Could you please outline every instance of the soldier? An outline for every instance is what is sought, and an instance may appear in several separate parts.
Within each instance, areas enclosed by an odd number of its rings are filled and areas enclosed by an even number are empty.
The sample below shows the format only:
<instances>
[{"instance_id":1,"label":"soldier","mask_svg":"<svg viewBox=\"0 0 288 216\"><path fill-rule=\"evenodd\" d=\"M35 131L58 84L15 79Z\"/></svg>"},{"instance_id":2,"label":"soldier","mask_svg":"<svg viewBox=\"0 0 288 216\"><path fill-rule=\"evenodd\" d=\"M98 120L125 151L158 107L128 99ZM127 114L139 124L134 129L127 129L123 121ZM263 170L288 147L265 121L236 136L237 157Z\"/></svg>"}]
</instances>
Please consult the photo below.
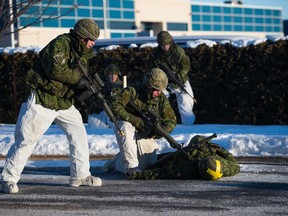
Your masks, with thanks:
<instances>
[{"instance_id":1,"label":"soldier","mask_svg":"<svg viewBox=\"0 0 288 216\"><path fill-rule=\"evenodd\" d=\"M130 101L131 101L145 114L148 108L152 110L159 115L161 126L169 133L173 130L176 125L176 116L168 100L161 91L167 87L168 81L166 74L158 68L155 68L145 74L143 84L137 88L130 87L126 88L116 95L115 99L111 104L111 108L115 116L117 116L119 120L117 122L124 134L122 134L114 127L115 132L120 151L111 161L104 165L105 170L115 170L129 175L131 173L136 172L140 172L146 168L150 164L154 163L157 159L156 154L157 144L155 138L162 138L152 130L154 128L148 128L144 121L139 117L140 115L131 108Z\"/></svg>"},{"instance_id":2,"label":"soldier","mask_svg":"<svg viewBox=\"0 0 288 216\"><path fill-rule=\"evenodd\" d=\"M144 170L142 173L138 173L134 172L128 177L131 179L194 179L217 180L223 177L232 176L240 172L240 168L232 154L217 144L210 141L205 142L200 144L196 144L205 137L197 135L193 137L187 147L183 148L193 159L189 159L181 150L175 153L170 153L159 155L158 154L158 158L167 157L168 154L174 154L172 158L168 161L161 159L165 162L160 163L156 166L150 166L153 168Z\"/></svg>"},{"instance_id":3,"label":"soldier","mask_svg":"<svg viewBox=\"0 0 288 216\"><path fill-rule=\"evenodd\" d=\"M153 53L154 64L157 65L160 63L164 64L166 68L167 67L174 73L177 80L182 84L183 84L185 89L188 93L182 92L178 85L169 80L169 84L167 90L169 92L165 91L165 96L166 94L169 98L169 94L175 93L177 101L178 108L181 118L181 123L185 125L192 125L195 121L195 116L193 112L194 100L194 95L190 84L188 75L190 68L190 61L189 57L185 53L185 52L181 47L177 46L172 37L167 31L161 31L157 36L157 40L158 46Z\"/></svg>"},{"instance_id":4,"label":"soldier","mask_svg":"<svg viewBox=\"0 0 288 216\"><path fill-rule=\"evenodd\" d=\"M123 87L123 83L122 82L119 78L120 75L121 77L121 72L118 66L114 64L111 64L106 67L104 71L105 81L105 86L103 89L103 94L108 103L110 103L117 93L121 91ZM96 113L92 114L88 116L88 125L93 128L102 127L108 127L113 128L114 125L109 118L104 110L102 109ZM90 109L94 109L95 111L95 107L94 107Z\"/></svg>"},{"instance_id":5,"label":"soldier","mask_svg":"<svg viewBox=\"0 0 288 216\"><path fill-rule=\"evenodd\" d=\"M74 90L81 79L81 74L77 67L79 61L86 65L88 60L94 56L93 50L93 46L98 38L100 31L98 25L93 20L87 19L83 19L78 21L70 32L65 34L60 35L51 41L47 46L43 48L39 54L39 61L28 71L26 80L31 88L31 94L25 103L23 103L19 114L15 130L15 143L11 147L8 152L2 174L2 190L6 193L18 193L18 188L17 183L20 179L21 174L37 142L53 122L64 130L69 141L70 157L70 186L74 187L78 187L82 185L89 186L101 186L102 182L100 178L91 176L90 170L88 141L86 132L80 112L74 107ZM76 58L75 51L80 58Z\"/></svg>"}]
</instances>

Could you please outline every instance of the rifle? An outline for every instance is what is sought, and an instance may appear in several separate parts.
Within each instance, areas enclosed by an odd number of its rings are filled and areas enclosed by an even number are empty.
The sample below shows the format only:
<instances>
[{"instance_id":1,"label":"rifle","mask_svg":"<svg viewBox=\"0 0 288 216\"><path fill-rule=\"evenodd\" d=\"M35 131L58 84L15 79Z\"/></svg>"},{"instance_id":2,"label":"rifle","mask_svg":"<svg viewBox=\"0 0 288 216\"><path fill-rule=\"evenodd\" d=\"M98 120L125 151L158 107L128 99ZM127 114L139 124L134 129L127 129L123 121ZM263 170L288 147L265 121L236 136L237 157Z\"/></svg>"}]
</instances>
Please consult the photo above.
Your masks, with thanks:
<instances>
[{"instance_id":1,"label":"rifle","mask_svg":"<svg viewBox=\"0 0 288 216\"><path fill-rule=\"evenodd\" d=\"M186 93L193 99L195 103L197 102L195 98L190 94L189 93L185 88L184 84L180 81L170 69L169 67L160 62L161 63L158 63L159 68L165 72L169 80L173 81L171 82L179 86L181 90L181 91Z\"/></svg>"},{"instance_id":2,"label":"rifle","mask_svg":"<svg viewBox=\"0 0 288 216\"><path fill-rule=\"evenodd\" d=\"M82 92L78 97L79 102L83 102L88 98L92 96L96 96L97 98L97 104L96 102L92 100L92 103L96 105L97 106L102 106L102 107L110 119L115 125L117 129L120 133L123 137L124 136L124 132L120 129L116 121L116 119L105 99L102 93L101 92L102 88L106 85L104 83L99 76L97 72L92 79L88 73L87 69L83 66L81 62L79 60L77 67L81 74L83 75L81 79L87 90Z\"/></svg>"},{"instance_id":3,"label":"rifle","mask_svg":"<svg viewBox=\"0 0 288 216\"><path fill-rule=\"evenodd\" d=\"M192 158L182 149L182 145L177 142L159 123L159 116L154 112L150 109L148 107L147 111L149 115L149 116L144 113L131 101L129 101L128 106L130 108L138 114L148 128L148 130L145 130L146 134L149 134L150 131L154 129L155 133L160 135L164 137L169 143L171 147L184 152L184 153L188 158L188 159Z\"/></svg>"},{"instance_id":4,"label":"rifle","mask_svg":"<svg viewBox=\"0 0 288 216\"><path fill-rule=\"evenodd\" d=\"M176 152L172 153L171 153L165 156L154 163L150 165L147 165L149 166L145 169L149 169L153 168L158 167L163 164L171 160L174 156ZM217 137L218 136L214 133L213 135L207 137L202 140L201 140L193 145L194 146L200 145L211 140L212 139ZM190 148L187 148L188 146L181 150L185 152L185 155L189 155L190 158L188 159L192 160L193 158L184 150L188 150Z\"/></svg>"}]
</instances>

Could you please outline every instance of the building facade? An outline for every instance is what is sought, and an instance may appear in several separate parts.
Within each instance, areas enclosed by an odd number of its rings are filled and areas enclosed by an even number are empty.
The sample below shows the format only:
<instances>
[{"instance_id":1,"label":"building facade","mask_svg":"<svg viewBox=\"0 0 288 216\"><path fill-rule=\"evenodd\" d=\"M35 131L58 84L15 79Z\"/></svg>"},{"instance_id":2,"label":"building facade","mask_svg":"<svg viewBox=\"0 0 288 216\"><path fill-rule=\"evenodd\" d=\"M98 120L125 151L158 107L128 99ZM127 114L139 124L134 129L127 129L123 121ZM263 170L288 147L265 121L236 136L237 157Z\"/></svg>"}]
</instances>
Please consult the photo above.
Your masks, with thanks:
<instances>
[{"instance_id":1,"label":"building facade","mask_svg":"<svg viewBox=\"0 0 288 216\"><path fill-rule=\"evenodd\" d=\"M268 35L283 35L282 8L274 7L256 6L241 4L241 1L225 3L211 4L185 0L78 0L56 0L51 2L51 0L43 0L36 5L30 8L26 13L19 17L17 24L18 28L35 21L31 26L20 31L15 35L16 41L16 46L44 46L57 35L68 32L80 18L91 18L97 22L101 30L99 38L118 38L148 35L153 36L157 35L159 31L166 30L175 36L198 35L249 35L261 37ZM56 19L48 19L52 15L56 15L60 17ZM41 13L40 23L38 19ZM4 45L0 41L0 46Z\"/></svg>"}]
</instances>

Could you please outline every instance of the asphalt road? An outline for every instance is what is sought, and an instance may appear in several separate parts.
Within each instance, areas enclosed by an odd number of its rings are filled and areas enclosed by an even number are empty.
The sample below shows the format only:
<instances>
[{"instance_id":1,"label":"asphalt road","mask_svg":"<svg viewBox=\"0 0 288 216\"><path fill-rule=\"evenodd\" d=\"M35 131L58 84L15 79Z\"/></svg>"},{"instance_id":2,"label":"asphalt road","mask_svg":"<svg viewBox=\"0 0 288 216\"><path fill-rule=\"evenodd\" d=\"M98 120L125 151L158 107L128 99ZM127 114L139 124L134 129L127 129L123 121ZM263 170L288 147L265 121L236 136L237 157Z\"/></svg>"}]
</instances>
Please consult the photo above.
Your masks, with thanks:
<instances>
[{"instance_id":1,"label":"asphalt road","mask_svg":"<svg viewBox=\"0 0 288 216\"><path fill-rule=\"evenodd\" d=\"M244 164L246 171L242 171L234 177L228 177L215 181L193 180L127 180L124 175L117 173L102 173L99 167L93 167L91 171L93 175L101 177L103 181L103 186L99 187L84 187L74 188L68 186L69 174L69 168L29 168L24 171L21 179L18 185L21 191L17 194L8 194L0 193L0 215L32 215L50 216L55 215L126 215L203 215L288 215L288 166L278 166L262 165L255 170L252 163L250 172L249 169L250 165Z\"/></svg>"}]
</instances>

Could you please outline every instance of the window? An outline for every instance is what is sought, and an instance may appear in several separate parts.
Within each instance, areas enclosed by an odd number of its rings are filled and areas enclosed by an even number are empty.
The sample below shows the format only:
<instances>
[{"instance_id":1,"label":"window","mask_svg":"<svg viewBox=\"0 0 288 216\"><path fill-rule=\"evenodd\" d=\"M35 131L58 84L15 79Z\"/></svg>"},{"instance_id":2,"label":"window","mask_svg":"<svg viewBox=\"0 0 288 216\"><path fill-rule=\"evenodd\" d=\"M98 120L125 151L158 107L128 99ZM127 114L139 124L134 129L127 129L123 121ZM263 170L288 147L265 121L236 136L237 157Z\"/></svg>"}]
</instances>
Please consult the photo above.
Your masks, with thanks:
<instances>
[{"instance_id":1,"label":"window","mask_svg":"<svg viewBox=\"0 0 288 216\"><path fill-rule=\"evenodd\" d=\"M94 10L92 11L93 17L101 18L105 17L104 16L103 10Z\"/></svg>"},{"instance_id":2,"label":"window","mask_svg":"<svg viewBox=\"0 0 288 216\"><path fill-rule=\"evenodd\" d=\"M221 22L221 16L213 16L213 21L216 22Z\"/></svg>"},{"instance_id":3,"label":"window","mask_svg":"<svg viewBox=\"0 0 288 216\"><path fill-rule=\"evenodd\" d=\"M192 26L192 30L197 31L201 30L200 24L193 24Z\"/></svg>"},{"instance_id":4,"label":"window","mask_svg":"<svg viewBox=\"0 0 288 216\"><path fill-rule=\"evenodd\" d=\"M167 23L167 29L170 31L186 31L188 30L188 26L187 23Z\"/></svg>"},{"instance_id":5,"label":"window","mask_svg":"<svg viewBox=\"0 0 288 216\"><path fill-rule=\"evenodd\" d=\"M192 5L191 10L193 12L200 12L200 6L196 5Z\"/></svg>"},{"instance_id":6,"label":"window","mask_svg":"<svg viewBox=\"0 0 288 216\"><path fill-rule=\"evenodd\" d=\"M70 6L75 4L75 1L73 0L62 0L61 3L61 5L69 5ZM46 0L48 4L48 2L51 0Z\"/></svg>"},{"instance_id":7,"label":"window","mask_svg":"<svg viewBox=\"0 0 288 216\"><path fill-rule=\"evenodd\" d=\"M221 31L222 30L221 25L214 25L214 31Z\"/></svg>"},{"instance_id":8,"label":"window","mask_svg":"<svg viewBox=\"0 0 288 216\"><path fill-rule=\"evenodd\" d=\"M211 20L211 19L210 15L204 15L203 17L203 21L206 22L210 22Z\"/></svg>"},{"instance_id":9,"label":"window","mask_svg":"<svg viewBox=\"0 0 288 216\"><path fill-rule=\"evenodd\" d=\"M206 31L211 31L211 25L204 24L203 26L203 30Z\"/></svg>"},{"instance_id":10,"label":"window","mask_svg":"<svg viewBox=\"0 0 288 216\"><path fill-rule=\"evenodd\" d=\"M121 18L121 14L120 11L116 10L109 10L108 15L109 18Z\"/></svg>"},{"instance_id":11,"label":"window","mask_svg":"<svg viewBox=\"0 0 288 216\"><path fill-rule=\"evenodd\" d=\"M249 25L250 26L245 26L245 31L253 31L253 27Z\"/></svg>"},{"instance_id":12,"label":"window","mask_svg":"<svg viewBox=\"0 0 288 216\"><path fill-rule=\"evenodd\" d=\"M242 22L242 17L235 17L234 20L234 22L238 23Z\"/></svg>"},{"instance_id":13,"label":"window","mask_svg":"<svg viewBox=\"0 0 288 216\"><path fill-rule=\"evenodd\" d=\"M242 14L242 8L233 8L234 15L235 14L239 14L237 15Z\"/></svg>"},{"instance_id":14,"label":"window","mask_svg":"<svg viewBox=\"0 0 288 216\"><path fill-rule=\"evenodd\" d=\"M227 22L228 23L232 21L232 18L229 16L224 16L224 22Z\"/></svg>"},{"instance_id":15,"label":"window","mask_svg":"<svg viewBox=\"0 0 288 216\"><path fill-rule=\"evenodd\" d=\"M235 31L244 31L242 29L243 27L239 25L235 25L234 28Z\"/></svg>"},{"instance_id":16,"label":"window","mask_svg":"<svg viewBox=\"0 0 288 216\"><path fill-rule=\"evenodd\" d=\"M135 17L134 16L134 12L130 11L125 11L123 12L124 14L124 18L127 19L134 19Z\"/></svg>"},{"instance_id":17,"label":"window","mask_svg":"<svg viewBox=\"0 0 288 216\"><path fill-rule=\"evenodd\" d=\"M90 10L88 9L84 9L78 8L78 16L81 17L90 17Z\"/></svg>"},{"instance_id":18,"label":"window","mask_svg":"<svg viewBox=\"0 0 288 216\"><path fill-rule=\"evenodd\" d=\"M90 4L89 5L89 0L77 0L78 7L79 6L89 6ZM75 4L75 3L74 2L74 4Z\"/></svg>"},{"instance_id":19,"label":"window","mask_svg":"<svg viewBox=\"0 0 288 216\"><path fill-rule=\"evenodd\" d=\"M49 16L53 15L51 16L58 16L58 9L59 8L50 6L48 7L42 7L43 9L42 8L43 12L43 15Z\"/></svg>"},{"instance_id":20,"label":"window","mask_svg":"<svg viewBox=\"0 0 288 216\"><path fill-rule=\"evenodd\" d=\"M224 13L226 14L230 14L231 12L231 8L225 7L224 8Z\"/></svg>"},{"instance_id":21,"label":"window","mask_svg":"<svg viewBox=\"0 0 288 216\"><path fill-rule=\"evenodd\" d=\"M70 8L62 8L61 6L60 11L61 16L68 16L75 17L75 10L73 10Z\"/></svg>"},{"instance_id":22,"label":"window","mask_svg":"<svg viewBox=\"0 0 288 216\"><path fill-rule=\"evenodd\" d=\"M224 31L232 31L232 26L230 25L224 25Z\"/></svg>"},{"instance_id":23,"label":"window","mask_svg":"<svg viewBox=\"0 0 288 216\"><path fill-rule=\"evenodd\" d=\"M210 13L211 12L210 9L211 9L210 6L202 6L202 12L206 13Z\"/></svg>"},{"instance_id":24,"label":"window","mask_svg":"<svg viewBox=\"0 0 288 216\"><path fill-rule=\"evenodd\" d=\"M131 30L134 25L135 27L135 23L133 22L128 22L114 21L110 21L110 28L113 29L127 29Z\"/></svg>"},{"instance_id":25,"label":"window","mask_svg":"<svg viewBox=\"0 0 288 216\"><path fill-rule=\"evenodd\" d=\"M253 14L253 10L249 8L245 8L244 11L245 14L248 15L252 15Z\"/></svg>"},{"instance_id":26,"label":"window","mask_svg":"<svg viewBox=\"0 0 288 216\"><path fill-rule=\"evenodd\" d=\"M213 12L216 13L221 13L221 7L213 7Z\"/></svg>"},{"instance_id":27,"label":"window","mask_svg":"<svg viewBox=\"0 0 288 216\"><path fill-rule=\"evenodd\" d=\"M192 20L193 22L197 22L200 21L200 15L192 15Z\"/></svg>"},{"instance_id":28,"label":"window","mask_svg":"<svg viewBox=\"0 0 288 216\"><path fill-rule=\"evenodd\" d=\"M43 27L59 27L58 22L58 20L47 20L42 22Z\"/></svg>"},{"instance_id":29,"label":"window","mask_svg":"<svg viewBox=\"0 0 288 216\"><path fill-rule=\"evenodd\" d=\"M123 7L127 9L134 9L134 1L130 0L124 0L123 3Z\"/></svg>"},{"instance_id":30,"label":"window","mask_svg":"<svg viewBox=\"0 0 288 216\"><path fill-rule=\"evenodd\" d=\"M107 2L110 8L111 7L120 8L121 4L120 6L120 0L107 0Z\"/></svg>"},{"instance_id":31,"label":"window","mask_svg":"<svg viewBox=\"0 0 288 216\"><path fill-rule=\"evenodd\" d=\"M263 10L261 9L255 9L255 15L263 15Z\"/></svg>"},{"instance_id":32,"label":"window","mask_svg":"<svg viewBox=\"0 0 288 216\"><path fill-rule=\"evenodd\" d=\"M73 19L61 19L61 27L71 28L74 27L75 24L75 20Z\"/></svg>"},{"instance_id":33,"label":"window","mask_svg":"<svg viewBox=\"0 0 288 216\"><path fill-rule=\"evenodd\" d=\"M252 17L245 17L244 21L245 19L245 23L253 23L253 21Z\"/></svg>"}]
</instances>

